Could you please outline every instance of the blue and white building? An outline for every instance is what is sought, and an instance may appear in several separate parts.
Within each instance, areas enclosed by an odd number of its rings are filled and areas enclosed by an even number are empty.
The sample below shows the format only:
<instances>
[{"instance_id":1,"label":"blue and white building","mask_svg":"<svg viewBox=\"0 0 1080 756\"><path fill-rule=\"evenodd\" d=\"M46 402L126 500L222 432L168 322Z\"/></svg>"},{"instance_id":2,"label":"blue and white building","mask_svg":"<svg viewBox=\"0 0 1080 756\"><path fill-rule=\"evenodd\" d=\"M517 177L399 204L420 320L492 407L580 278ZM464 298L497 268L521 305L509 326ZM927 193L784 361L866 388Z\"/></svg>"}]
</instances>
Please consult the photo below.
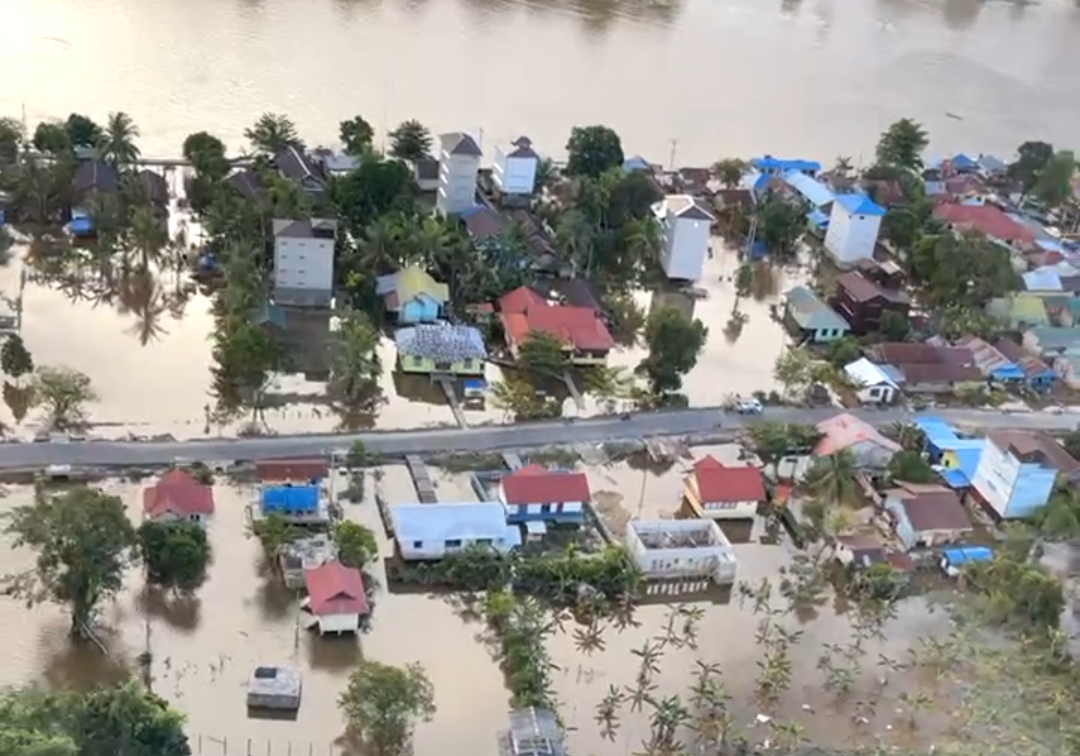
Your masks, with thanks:
<instances>
[{"instance_id":1,"label":"blue and white building","mask_svg":"<svg viewBox=\"0 0 1080 756\"><path fill-rule=\"evenodd\" d=\"M825 247L840 267L850 267L862 259L872 258L879 234L881 221L885 214L884 209L862 194L842 194L836 196L832 206L828 227L825 237Z\"/></svg>"},{"instance_id":2,"label":"blue and white building","mask_svg":"<svg viewBox=\"0 0 1080 756\"><path fill-rule=\"evenodd\" d=\"M449 554L473 545L488 546L503 554L521 545L520 528L507 522L505 509L500 501L482 502L419 504L396 504L391 507L390 516L394 534L402 558L407 561L438 560Z\"/></svg>"}]
</instances>

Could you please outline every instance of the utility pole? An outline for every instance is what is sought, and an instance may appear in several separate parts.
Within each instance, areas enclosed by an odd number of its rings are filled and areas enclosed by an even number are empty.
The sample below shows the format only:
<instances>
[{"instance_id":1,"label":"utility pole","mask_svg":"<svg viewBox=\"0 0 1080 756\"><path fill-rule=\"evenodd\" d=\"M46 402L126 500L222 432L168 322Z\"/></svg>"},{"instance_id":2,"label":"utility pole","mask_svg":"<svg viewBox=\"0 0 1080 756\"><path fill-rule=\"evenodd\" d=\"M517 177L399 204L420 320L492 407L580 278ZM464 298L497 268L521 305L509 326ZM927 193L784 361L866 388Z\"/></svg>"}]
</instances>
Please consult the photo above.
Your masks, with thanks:
<instances>
[{"instance_id":1,"label":"utility pole","mask_svg":"<svg viewBox=\"0 0 1080 756\"><path fill-rule=\"evenodd\" d=\"M669 170L674 171L675 167L675 161L678 143L679 139L671 139L670 142L671 147L669 161Z\"/></svg>"}]
</instances>

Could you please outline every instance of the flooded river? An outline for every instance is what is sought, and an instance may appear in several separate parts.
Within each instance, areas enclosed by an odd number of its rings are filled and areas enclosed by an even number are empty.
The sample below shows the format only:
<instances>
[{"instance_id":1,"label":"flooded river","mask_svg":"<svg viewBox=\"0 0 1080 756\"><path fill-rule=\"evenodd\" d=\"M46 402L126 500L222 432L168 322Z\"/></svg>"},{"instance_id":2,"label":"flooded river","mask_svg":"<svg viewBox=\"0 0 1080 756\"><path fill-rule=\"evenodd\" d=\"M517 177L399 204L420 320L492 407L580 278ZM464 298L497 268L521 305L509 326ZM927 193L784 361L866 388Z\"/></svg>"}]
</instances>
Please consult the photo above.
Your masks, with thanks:
<instances>
[{"instance_id":1,"label":"flooded river","mask_svg":"<svg viewBox=\"0 0 1080 756\"><path fill-rule=\"evenodd\" d=\"M216 512L208 528L215 555L208 579L191 602L147 592L137 571L129 574L125 592L102 613L103 640L112 658L89 646L73 649L67 638L68 618L51 604L27 609L13 599L0 597L0 643L6 650L0 685L38 681L49 685L86 686L124 677L147 647L152 653L153 688L186 714L194 748L203 754L331 754L343 725L334 703L359 655L395 664L421 661L435 687L438 712L433 722L419 727L416 746L419 754L436 753L450 742L460 751L495 756L496 733L504 727L509 694L488 646L478 640L484 628L463 619L460 607L445 597L377 591L371 630L358 640L323 640L297 626L298 597L268 581L257 541L246 536L245 507L255 494L253 488L217 485ZM574 752L611 756L636 751L648 728L647 714L626 712L617 742L601 741L593 720L595 707L610 685L631 686L637 661L629 652L661 634L668 609L661 603L638 608L636 628L603 630L604 649L585 652L568 628L550 639L555 688ZM720 664L741 722L751 722L757 712L751 704L758 654L754 639L758 618L736 601L704 604L697 651L685 648L668 651L657 679L661 693L687 695L695 658ZM802 627L806 634L794 653L794 685L776 714L801 721L807 737L838 745L857 734L846 717L815 716L803 703L820 712L826 708L821 691L822 675L813 669L824 642L844 643L849 621L828 605ZM587 468L596 499L604 501L608 517L619 508L636 517L671 516L677 507L686 463L679 460L662 474L646 473L627 462ZM304 671L304 699L296 722L248 719L243 689L254 665L289 664ZM368 477L366 502L346 506L346 515L377 531L384 557L391 553L370 498L377 487L389 501L412 501L416 495L405 467L389 466ZM882 650L898 660L918 636L941 631L944 616L928 614L920 600L912 599L887 629L888 643L866 649L870 660ZM786 547L749 542L736 545L740 579L754 584L767 577L774 581L792 556ZM432 469L440 501L472 500L468 474ZM33 554L0 545L0 573L9 574L32 566ZM112 482L104 487L127 501L133 519L138 517L139 485ZM0 503L4 510L30 500L31 490L12 486ZM891 709L886 706L874 732L891 720ZM724 456L728 449L698 449ZM377 568L375 578L384 585L386 576Z\"/></svg>"}]
</instances>

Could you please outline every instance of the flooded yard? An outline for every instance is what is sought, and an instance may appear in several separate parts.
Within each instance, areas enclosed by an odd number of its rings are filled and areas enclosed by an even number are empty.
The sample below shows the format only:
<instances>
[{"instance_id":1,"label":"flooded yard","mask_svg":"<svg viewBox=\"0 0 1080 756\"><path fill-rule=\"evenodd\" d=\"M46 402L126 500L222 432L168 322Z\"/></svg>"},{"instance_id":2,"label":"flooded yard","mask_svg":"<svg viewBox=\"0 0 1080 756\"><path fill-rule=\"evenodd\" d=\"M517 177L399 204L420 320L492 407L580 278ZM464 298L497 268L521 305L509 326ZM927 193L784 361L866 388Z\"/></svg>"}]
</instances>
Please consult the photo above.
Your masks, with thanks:
<instances>
[{"instance_id":1,"label":"flooded yard","mask_svg":"<svg viewBox=\"0 0 1080 756\"><path fill-rule=\"evenodd\" d=\"M115 437L131 432L146 435L171 434L180 439L215 433L234 434L247 423L246 419L221 428L206 421L211 403L211 337L213 326L210 300L171 270L146 278L133 276L126 284L104 292L70 279L64 286L41 281L23 259L28 252L25 245L16 245L11 261L0 269L0 293L14 298L24 271L29 273L23 289L22 336L37 365L68 366L88 374L99 399L88 408L95 435ZM769 306L790 283L785 272L761 270L753 296L740 300L738 309L747 319L734 331L728 328L735 296L732 278L737 267L736 253L716 241L717 256L707 262L699 299L677 292L639 292L635 298L644 309L670 305L705 322L710 336L696 367L685 378L684 391L692 405L716 405L730 394L773 389L772 365L786 341L781 327L770 318ZM275 376L268 391L267 429L275 433L323 432L349 428L327 400L325 382L329 373L332 321L329 313L289 311L282 336L295 372ZM384 368L379 382L385 398L374 421L377 428L394 429L455 425L455 419L441 390L425 376L405 375L395 370L396 351L391 339L383 337L378 350ZM21 418L18 406L0 405L0 421L28 436L41 429L41 418L33 411ZM641 346L613 351L609 364L632 371L647 354ZM488 402L486 408L464 410L470 425L505 421L506 413ZM603 410L588 396L581 410L569 399L564 403L566 415L593 415ZM492 364L486 369L489 383L502 379L501 369Z\"/></svg>"},{"instance_id":2,"label":"flooded yard","mask_svg":"<svg viewBox=\"0 0 1080 756\"><path fill-rule=\"evenodd\" d=\"M420 661L435 687L438 712L432 722L418 727L416 752L434 754L450 743L469 752L496 756L496 733L505 726L510 697L482 625L465 617L456 598L418 593L387 593L381 564L372 571L378 585L370 631L355 639L322 639L298 626L299 595L270 579L257 541L248 536L245 509L256 493L252 487L222 484L215 486L216 512L208 528L215 555L208 580L192 599L180 599L145 588L137 569L128 574L125 591L102 613L102 638L110 656L89 644L74 649L67 638L68 619L55 605L41 605L28 610L12 598L0 598L0 643L7 649L0 684L42 683L59 686L86 686L134 675L140 653L151 651L153 688L186 715L193 746L200 753L334 753L343 725L335 703L354 664L362 656L394 664ZM594 721L595 708L611 686L632 686L638 661L631 651L662 636L670 605L658 596L635 610L633 627L600 626L601 647L583 645L573 621L548 641L557 670L553 676L572 752L612 756L638 750L649 729L649 713L625 708L616 741L603 740ZM656 695L680 695L686 702L697 660L719 664L739 722L750 724L760 709L753 703L761 649L754 640L760 619L733 593L693 604L704 610L698 626L697 649L668 646L663 656ZM891 706L882 705L879 719L857 725L849 707L833 712L822 693L823 673L815 667L826 643L844 644L850 632L849 619L828 602L804 625L789 616L784 623L805 633L792 650L793 685L769 715L802 725L805 737L824 745L838 745L884 730L896 716ZM586 467L595 498L636 517L671 517L677 510L686 461L680 460L658 475L631 461ZM303 701L296 721L248 719L244 697L248 676L256 665L296 666L304 675ZM864 688L885 674L873 668L879 652L900 660L920 636L941 634L948 625L944 613L929 613L922 599L910 599L885 629L886 641L866 647ZM392 555L372 500L376 489L392 503L415 501L415 489L404 465L368 470L364 502L345 505L345 516L375 530L383 558ZM789 545L764 545L753 539L735 545L740 580L754 585L767 578L776 585L795 554ZM430 468L440 502L473 500L469 473ZM134 522L139 518L140 485L110 481L103 489L124 498ZM31 567L34 555L0 546L0 569L5 575ZM1 510L31 501L31 489L11 486L0 503ZM722 459L734 452L731 446L694 449L695 457L710 452ZM890 680L890 697L906 689L897 675Z\"/></svg>"}]
</instances>

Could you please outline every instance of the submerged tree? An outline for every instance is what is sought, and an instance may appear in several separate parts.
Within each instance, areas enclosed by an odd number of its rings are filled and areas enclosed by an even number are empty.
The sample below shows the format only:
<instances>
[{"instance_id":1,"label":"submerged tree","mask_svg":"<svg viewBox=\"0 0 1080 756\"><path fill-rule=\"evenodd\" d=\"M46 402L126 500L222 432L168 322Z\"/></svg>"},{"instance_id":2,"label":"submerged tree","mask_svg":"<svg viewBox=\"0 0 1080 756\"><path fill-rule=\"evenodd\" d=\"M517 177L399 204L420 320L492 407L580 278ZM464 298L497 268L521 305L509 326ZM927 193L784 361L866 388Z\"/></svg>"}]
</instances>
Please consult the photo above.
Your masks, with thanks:
<instances>
[{"instance_id":1,"label":"submerged tree","mask_svg":"<svg viewBox=\"0 0 1080 756\"><path fill-rule=\"evenodd\" d=\"M332 531L332 538L338 552L338 560L344 565L361 569L379 555L378 546L374 533L368 528L356 522L345 520L334 524Z\"/></svg>"},{"instance_id":2,"label":"submerged tree","mask_svg":"<svg viewBox=\"0 0 1080 756\"><path fill-rule=\"evenodd\" d=\"M352 410L372 411L379 400L380 392L378 381L381 371L381 364L376 350L379 337L367 316L359 312L350 312L343 316L334 335L333 354L330 385L332 390L345 406Z\"/></svg>"},{"instance_id":3,"label":"submerged tree","mask_svg":"<svg viewBox=\"0 0 1080 756\"><path fill-rule=\"evenodd\" d=\"M268 112L261 115L254 125L245 130L244 134L255 151L264 155L272 156L290 147L303 149L304 145L300 139L295 124L288 116L281 114Z\"/></svg>"},{"instance_id":4,"label":"submerged tree","mask_svg":"<svg viewBox=\"0 0 1080 756\"><path fill-rule=\"evenodd\" d=\"M411 750L412 735L417 723L429 721L435 713L434 688L419 663L396 667L373 660L363 659L350 676L348 686L339 698L339 705L345 717L349 731L376 756L406 756Z\"/></svg>"},{"instance_id":5,"label":"submerged tree","mask_svg":"<svg viewBox=\"0 0 1080 756\"><path fill-rule=\"evenodd\" d=\"M428 155L433 141L430 131L423 124L416 120L411 119L402 122L392 131L388 135L390 143L390 155L401 160L414 161Z\"/></svg>"},{"instance_id":6,"label":"submerged tree","mask_svg":"<svg viewBox=\"0 0 1080 756\"><path fill-rule=\"evenodd\" d=\"M81 485L56 497L39 493L32 504L15 508L8 516L7 532L14 536L14 547L29 547L38 553L36 569L15 578L11 587L16 594L31 602L47 600L68 605L72 618L71 633L79 637L86 632L100 603L122 588L124 570L133 557L136 538L121 499Z\"/></svg>"},{"instance_id":7,"label":"submerged tree","mask_svg":"<svg viewBox=\"0 0 1080 756\"><path fill-rule=\"evenodd\" d=\"M763 243L772 259L782 264L791 264L797 261L799 243L806 229L806 221L804 211L797 204L771 195L755 207L755 213L757 220L757 239Z\"/></svg>"},{"instance_id":8,"label":"submerged tree","mask_svg":"<svg viewBox=\"0 0 1080 756\"><path fill-rule=\"evenodd\" d=\"M179 591L192 591L202 583L210 558L210 547L205 530L200 524L188 521L167 522L148 520L141 524L137 531L139 554L147 569L148 578L151 583Z\"/></svg>"},{"instance_id":9,"label":"submerged tree","mask_svg":"<svg viewBox=\"0 0 1080 756\"><path fill-rule=\"evenodd\" d=\"M97 395L88 376L74 369L61 367L42 366L37 369L30 385L32 392L34 405L47 411L52 428L65 429L83 424L86 417L86 405L97 400Z\"/></svg>"},{"instance_id":10,"label":"submerged tree","mask_svg":"<svg viewBox=\"0 0 1080 756\"><path fill-rule=\"evenodd\" d=\"M8 375L17 380L23 376L33 372L34 368L33 360L20 335L14 334L7 337L0 351L0 368Z\"/></svg>"},{"instance_id":11,"label":"submerged tree","mask_svg":"<svg viewBox=\"0 0 1080 756\"><path fill-rule=\"evenodd\" d=\"M567 176L585 176L596 178L608 171L622 166L624 159L621 141L617 133L609 127L601 125L573 127L566 146L568 157L566 172Z\"/></svg>"},{"instance_id":12,"label":"submerged tree","mask_svg":"<svg viewBox=\"0 0 1080 756\"><path fill-rule=\"evenodd\" d=\"M561 381L564 373L569 366L569 362L564 342L548 331L531 331L520 347L518 355L518 364L532 379L542 381Z\"/></svg>"},{"instance_id":13,"label":"submerged tree","mask_svg":"<svg viewBox=\"0 0 1080 756\"><path fill-rule=\"evenodd\" d=\"M840 449L831 454L817 458L802 482L802 487L808 494L832 504L849 504L855 501L858 488L857 477L859 469L856 457L849 449Z\"/></svg>"},{"instance_id":14,"label":"submerged tree","mask_svg":"<svg viewBox=\"0 0 1080 756\"><path fill-rule=\"evenodd\" d=\"M694 367L708 337L708 329L699 319L689 320L676 309L665 307L654 311L649 317L645 326L645 340L650 354L639 364L637 371L648 379L651 391L656 395L679 391L682 385L682 377Z\"/></svg>"}]
</instances>

